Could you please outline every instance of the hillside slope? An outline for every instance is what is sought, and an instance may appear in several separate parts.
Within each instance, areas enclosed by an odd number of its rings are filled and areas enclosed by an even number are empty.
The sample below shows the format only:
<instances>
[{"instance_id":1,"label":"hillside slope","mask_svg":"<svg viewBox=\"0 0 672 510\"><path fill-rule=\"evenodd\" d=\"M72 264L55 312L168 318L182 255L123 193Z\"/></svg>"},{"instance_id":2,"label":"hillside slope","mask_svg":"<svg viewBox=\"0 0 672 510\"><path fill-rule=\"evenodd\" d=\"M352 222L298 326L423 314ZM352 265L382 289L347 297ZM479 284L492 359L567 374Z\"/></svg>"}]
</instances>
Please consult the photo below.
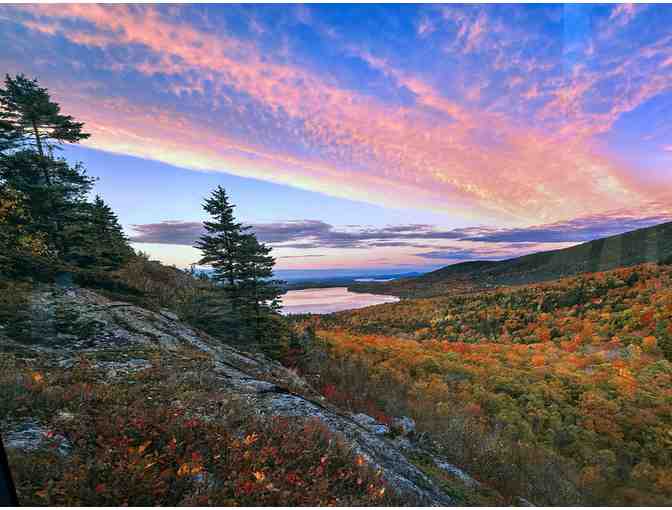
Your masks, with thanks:
<instances>
[{"instance_id":1,"label":"hillside slope","mask_svg":"<svg viewBox=\"0 0 672 510\"><path fill-rule=\"evenodd\" d=\"M377 284L353 285L351 291L373 292L410 297L426 297L439 295L457 290L479 289L495 286L525 284L546 281L587 272L598 272L650 262L656 262L672 256L672 222L666 223L584 243L569 248L536 253L516 258L500 261L474 261L451 265L418 277Z\"/></svg>"},{"instance_id":2,"label":"hillside slope","mask_svg":"<svg viewBox=\"0 0 672 510\"><path fill-rule=\"evenodd\" d=\"M326 355L320 364L320 381L335 402L375 401L381 413L400 412L416 420L418 429L431 435L449 459L506 495L521 495L538 506L668 506L672 505L672 292L672 263L649 263L610 271L577 275L547 282L413 299L326 315L302 317L304 327L313 331Z\"/></svg>"},{"instance_id":3,"label":"hillside slope","mask_svg":"<svg viewBox=\"0 0 672 510\"><path fill-rule=\"evenodd\" d=\"M328 403L299 376L264 356L239 351L181 323L171 312L153 312L127 303L111 301L87 289L41 286L28 295L27 329L15 323L0 324L0 431L8 449L21 500L24 504L132 505L167 504L267 505L332 504L352 505L405 504L447 505L462 504L441 487L445 483L415 465L411 458L430 459L438 472L471 490L478 483L405 434L391 434L389 428L364 415L351 415ZM37 475L34 466L45 466Z\"/></svg>"}]
</instances>

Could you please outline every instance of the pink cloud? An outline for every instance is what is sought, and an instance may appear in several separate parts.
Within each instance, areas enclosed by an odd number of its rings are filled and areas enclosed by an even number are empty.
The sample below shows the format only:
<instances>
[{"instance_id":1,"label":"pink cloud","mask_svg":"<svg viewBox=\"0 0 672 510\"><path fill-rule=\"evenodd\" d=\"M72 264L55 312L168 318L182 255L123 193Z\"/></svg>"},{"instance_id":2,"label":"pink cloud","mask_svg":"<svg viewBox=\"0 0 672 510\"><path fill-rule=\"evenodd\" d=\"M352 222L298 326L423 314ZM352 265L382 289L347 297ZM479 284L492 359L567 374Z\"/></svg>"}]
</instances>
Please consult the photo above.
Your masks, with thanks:
<instances>
[{"instance_id":1,"label":"pink cloud","mask_svg":"<svg viewBox=\"0 0 672 510\"><path fill-rule=\"evenodd\" d=\"M435 27L433 23L430 18L425 16L420 21L417 26L416 31L417 29L417 34L421 37L426 37L435 31Z\"/></svg>"},{"instance_id":2,"label":"pink cloud","mask_svg":"<svg viewBox=\"0 0 672 510\"><path fill-rule=\"evenodd\" d=\"M465 35L465 44L464 51L468 53L474 50L482 39L486 31L486 19L485 15L482 11L473 23L469 26Z\"/></svg>"},{"instance_id":3,"label":"pink cloud","mask_svg":"<svg viewBox=\"0 0 672 510\"><path fill-rule=\"evenodd\" d=\"M146 75L165 74L191 77L173 88L172 93L202 92L205 79L215 84L211 101L236 105L226 91L231 88L250 97L258 107L272 115L280 111L302 123L305 144L322 148L319 156L297 155L286 149L269 149L260 141L228 132L214 117L204 119L165 108L157 109L125 100L100 97L93 91L60 90L59 100L95 134L88 143L96 148L164 161L180 166L205 170L220 169L234 173L292 185L339 196L394 206L422 207L460 213L466 218L495 218L509 224L550 221L642 202L656 192L609 158L593 149L588 137L609 127L621 114L669 86L669 80L661 76L622 98L605 115L584 114L583 99L599 77L574 77L556 90L542 117L552 121L565 121L555 133L523 124L493 111L465 107L443 96L424 78L403 72L378 57L359 51L364 60L416 95L412 106L391 106L379 100L335 85L332 81L305 68L268 59L255 45L226 36L200 30L161 15L154 7L85 5L23 6L19 8L33 17L23 23L32 30L67 37L71 42L105 51L116 46L141 45L151 50L155 58L137 63L109 59L110 69L124 65ZM484 43L489 22L481 12L473 19L460 21L458 37L465 52L475 51ZM65 25L74 19L91 23L96 30L74 31ZM524 94L530 100L540 95L536 86ZM482 140L485 127L497 140ZM471 94L477 98L480 90L472 89Z\"/></svg>"},{"instance_id":4,"label":"pink cloud","mask_svg":"<svg viewBox=\"0 0 672 510\"><path fill-rule=\"evenodd\" d=\"M489 22L487 16L483 10L476 11L474 14L470 12L466 13L460 9L456 9L452 7L442 7L441 12L443 20L453 24L457 30L455 38L449 45L450 50L456 50L465 53L471 53L480 49L481 44L484 40L489 28Z\"/></svg>"},{"instance_id":5,"label":"pink cloud","mask_svg":"<svg viewBox=\"0 0 672 510\"><path fill-rule=\"evenodd\" d=\"M610 22L616 21L620 24L625 24L632 20L637 13L637 5L630 3L623 3L615 6L612 11L609 18Z\"/></svg>"}]
</instances>

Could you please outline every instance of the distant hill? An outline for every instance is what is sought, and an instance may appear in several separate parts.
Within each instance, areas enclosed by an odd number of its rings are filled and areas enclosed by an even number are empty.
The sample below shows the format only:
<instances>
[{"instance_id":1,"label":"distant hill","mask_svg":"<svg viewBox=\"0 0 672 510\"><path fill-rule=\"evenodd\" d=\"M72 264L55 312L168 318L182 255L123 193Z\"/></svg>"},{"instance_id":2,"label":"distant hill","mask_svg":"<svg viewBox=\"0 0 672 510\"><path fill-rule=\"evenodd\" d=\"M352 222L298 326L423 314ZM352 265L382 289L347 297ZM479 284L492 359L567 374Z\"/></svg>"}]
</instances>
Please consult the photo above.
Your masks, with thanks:
<instances>
[{"instance_id":1,"label":"distant hill","mask_svg":"<svg viewBox=\"0 0 672 510\"><path fill-rule=\"evenodd\" d=\"M662 224L588 242L564 249L541 252L501 261L472 261L451 265L418 277L401 279L393 282L351 285L351 290L355 291L391 294L405 297L434 296L457 290L464 290L503 285L525 284L555 279L586 272L604 271L649 262L658 262L672 257L672 222Z\"/></svg>"},{"instance_id":2,"label":"distant hill","mask_svg":"<svg viewBox=\"0 0 672 510\"><path fill-rule=\"evenodd\" d=\"M346 287L360 282L373 283L380 283L397 279L420 276L423 273L417 272L408 272L404 273L399 273L370 276L366 275L354 276L312 277L300 278L296 278L292 280L286 280L282 287L286 290L299 290L315 288ZM283 277L277 276L281 279Z\"/></svg>"}]
</instances>

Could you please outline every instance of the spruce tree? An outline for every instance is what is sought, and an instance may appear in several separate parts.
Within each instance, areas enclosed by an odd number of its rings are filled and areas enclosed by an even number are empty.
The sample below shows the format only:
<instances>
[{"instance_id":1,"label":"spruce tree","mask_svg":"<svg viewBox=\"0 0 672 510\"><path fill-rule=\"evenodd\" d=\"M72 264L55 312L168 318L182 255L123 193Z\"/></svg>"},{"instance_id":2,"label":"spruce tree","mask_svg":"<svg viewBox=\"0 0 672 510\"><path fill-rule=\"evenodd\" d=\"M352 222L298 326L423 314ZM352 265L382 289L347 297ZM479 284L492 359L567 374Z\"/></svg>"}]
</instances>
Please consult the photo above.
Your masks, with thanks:
<instances>
[{"instance_id":1,"label":"spruce tree","mask_svg":"<svg viewBox=\"0 0 672 510\"><path fill-rule=\"evenodd\" d=\"M129 260L134 253L128 242L116 215L98 194L93 203L88 203L73 212L80 215L77 221L71 223L65 235L71 242L67 250L63 255L65 261L83 270L91 272L106 272L116 270Z\"/></svg>"},{"instance_id":2,"label":"spruce tree","mask_svg":"<svg viewBox=\"0 0 672 510\"><path fill-rule=\"evenodd\" d=\"M108 271L117 269L123 265L134 253L116 215L110 206L97 194L91 208L91 219L93 227L93 233L99 248L97 252L97 259L96 264L98 267Z\"/></svg>"},{"instance_id":3,"label":"spruce tree","mask_svg":"<svg viewBox=\"0 0 672 510\"><path fill-rule=\"evenodd\" d=\"M240 256L240 245L246 228L236 221L233 212L234 206L230 203L224 187L218 186L206 200L203 205L204 210L211 216L211 220L204 222L205 233L200 237L195 246L203 252L198 264L211 266L213 271L211 277L214 284L209 301L210 315L213 321L211 331L216 330L219 335L239 340L242 319L241 310L241 299L240 276L241 263Z\"/></svg>"},{"instance_id":4,"label":"spruce tree","mask_svg":"<svg viewBox=\"0 0 672 510\"><path fill-rule=\"evenodd\" d=\"M257 344L268 350L279 336L279 282L273 279L274 258L270 255L271 249L258 241L254 234L248 233L249 227L244 227L234 218L233 207L225 191L220 185L204 203L204 208L210 215L212 220L204 222L205 233L195 245L204 253L198 264L212 266L212 285L206 314L209 325L208 330L221 337L226 337L249 344Z\"/></svg>"},{"instance_id":5,"label":"spruce tree","mask_svg":"<svg viewBox=\"0 0 672 510\"><path fill-rule=\"evenodd\" d=\"M241 294L246 322L246 329L251 337L256 343L268 348L277 340L278 332L275 326L278 313L280 307L279 298L281 292L278 280L273 280L273 268L276 260L270 255L271 248L258 241L255 235L248 234L243 236L241 243L240 266Z\"/></svg>"}]
</instances>

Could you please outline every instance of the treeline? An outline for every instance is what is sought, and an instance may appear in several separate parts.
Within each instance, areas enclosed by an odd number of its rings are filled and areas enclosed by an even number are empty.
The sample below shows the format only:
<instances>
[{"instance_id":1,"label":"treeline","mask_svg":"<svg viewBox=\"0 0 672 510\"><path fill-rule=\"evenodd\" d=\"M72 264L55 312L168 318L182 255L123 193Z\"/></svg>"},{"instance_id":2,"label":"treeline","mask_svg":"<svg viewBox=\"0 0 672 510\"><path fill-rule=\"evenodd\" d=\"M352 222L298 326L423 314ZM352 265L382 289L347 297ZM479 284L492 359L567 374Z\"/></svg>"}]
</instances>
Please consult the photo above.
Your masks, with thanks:
<instances>
[{"instance_id":1,"label":"treeline","mask_svg":"<svg viewBox=\"0 0 672 510\"><path fill-rule=\"evenodd\" d=\"M88 286L144 306L171 308L186 320L223 340L260 346L272 350L286 330L278 314L280 286L273 278L274 260L268 247L258 241L252 232L234 219L233 208L223 188L218 187L202 205L212 218L205 224L206 232L196 245L203 252L199 263L213 268L212 274L182 271L150 260L146 255L133 251L115 213L101 197L90 198L95 179L89 176L81 163L71 164L58 154L65 144L77 143L89 137L82 123L62 113L60 107L38 83L21 75L7 76L0 91L0 286L30 282L55 282ZM0 301L0 320L19 316L24 301L8 290Z\"/></svg>"},{"instance_id":2,"label":"treeline","mask_svg":"<svg viewBox=\"0 0 672 510\"><path fill-rule=\"evenodd\" d=\"M76 143L90 136L83 131L83 124L61 113L59 105L52 101L46 89L39 87L37 82L20 75L14 78L7 76L0 95L0 272L6 277L31 277L47 280L64 273L109 271L120 268L133 254L115 215L109 206L98 196L90 202L88 196L93 187L94 179L88 176L81 164L72 165L56 154L64 143Z\"/></svg>"}]
</instances>

